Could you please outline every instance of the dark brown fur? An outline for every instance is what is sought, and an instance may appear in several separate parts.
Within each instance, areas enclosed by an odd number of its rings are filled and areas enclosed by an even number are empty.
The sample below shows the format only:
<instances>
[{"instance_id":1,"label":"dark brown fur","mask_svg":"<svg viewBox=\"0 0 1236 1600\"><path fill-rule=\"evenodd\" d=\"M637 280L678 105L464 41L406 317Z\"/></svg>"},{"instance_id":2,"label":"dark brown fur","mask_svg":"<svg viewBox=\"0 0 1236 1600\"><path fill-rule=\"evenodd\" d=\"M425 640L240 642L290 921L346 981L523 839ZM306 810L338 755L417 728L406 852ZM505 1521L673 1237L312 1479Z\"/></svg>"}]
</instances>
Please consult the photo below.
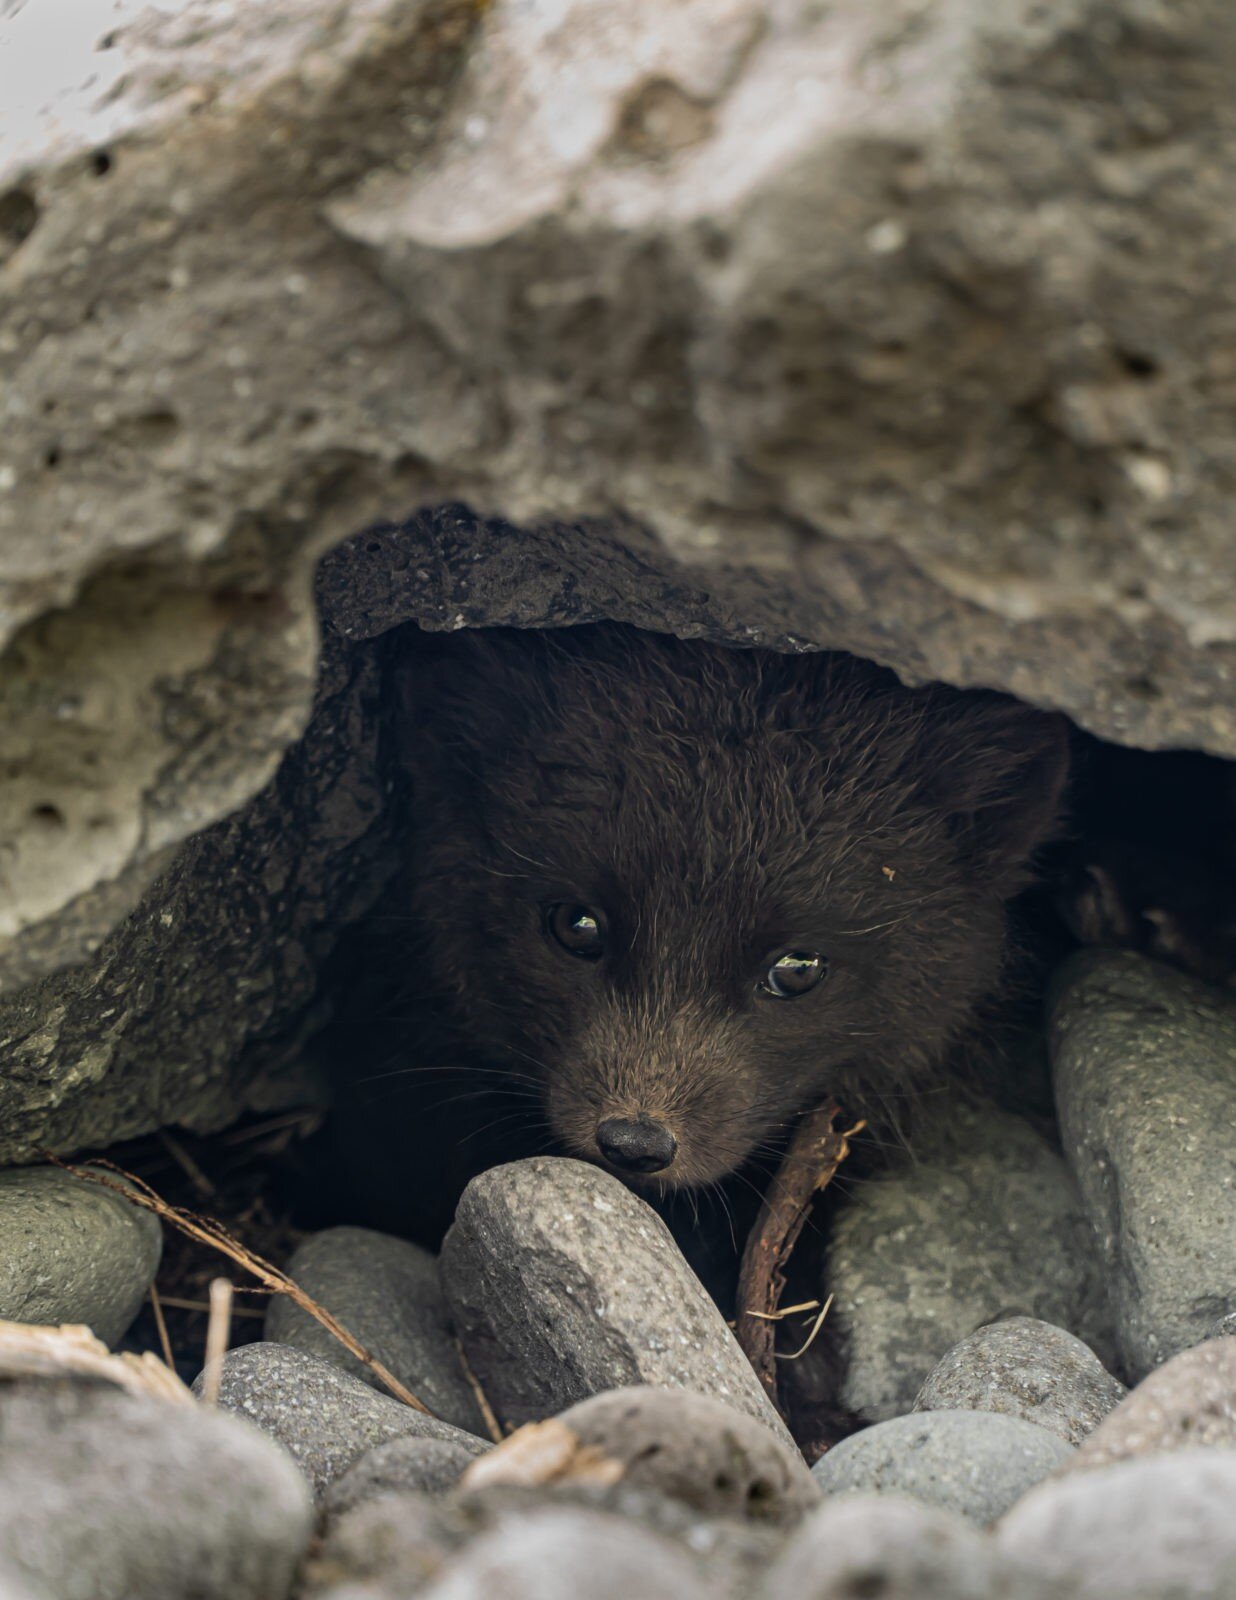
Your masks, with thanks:
<instances>
[{"instance_id":1,"label":"dark brown fur","mask_svg":"<svg viewBox=\"0 0 1236 1600\"><path fill-rule=\"evenodd\" d=\"M873 1115L929 1079L1002 979L1008 899L1028 882L1032 854L1054 827L1068 763L1064 722L991 694L905 688L887 671L839 654L784 655L677 641L606 623L554 633L499 630L432 643L407 677L406 756L413 777L412 913L425 938L421 983L441 998L476 1057L537 1079L554 1133L569 1151L597 1160L596 1126L604 1117L648 1115L673 1128L679 1153L658 1181L671 1186L710 1183L777 1139L794 1113L832 1093L855 1115ZM560 900L601 907L611 928L611 951L595 965L570 957L545 934L545 907ZM821 987L792 1001L770 998L756 987L771 958L790 947L823 951L832 965Z\"/></svg>"}]
</instances>

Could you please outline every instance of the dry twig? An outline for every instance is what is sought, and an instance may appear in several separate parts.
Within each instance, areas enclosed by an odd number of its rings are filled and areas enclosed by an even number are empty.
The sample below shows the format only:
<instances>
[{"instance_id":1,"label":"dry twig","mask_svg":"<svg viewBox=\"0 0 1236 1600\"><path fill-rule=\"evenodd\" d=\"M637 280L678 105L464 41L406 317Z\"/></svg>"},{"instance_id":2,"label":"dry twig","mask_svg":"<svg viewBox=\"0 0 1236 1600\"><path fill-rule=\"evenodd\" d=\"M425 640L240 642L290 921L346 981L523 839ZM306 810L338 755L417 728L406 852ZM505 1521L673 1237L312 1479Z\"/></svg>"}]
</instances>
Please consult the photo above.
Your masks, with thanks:
<instances>
[{"instance_id":1,"label":"dry twig","mask_svg":"<svg viewBox=\"0 0 1236 1600\"><path fill-rule=\"evenodd\" d=\"M175 1362L162 1305L156 1281L152 1280L148 1292L155 1320L164 1362L170 1370L175 1371Z\"/></svg>"},{"instance_id":2,"label":"dry twig","mask_svg":"<svg viewBox=\"0 0 1236 1600\"><path fill-rule=\"evenodd\" d=\"M143 1180L106 1161L96 1159L90 1170L66 1162L49 1152L43 1152L46 1160L79 1178L114 1191L131 1202L149 1210L191 1238L220 1252L253 1276L269 1290L287 1295L294 1303L325 1327L349 1352L371 1370L387 1390L401 1401L430 1416L429 1410L329 1312L283 1272L236 1240L218 1221L169 1204ZM97 1168L104 1168L118 1176L111 1179Z\"/></svg>"},{"instance_id":3,"label":"dry twig","mask_svg":"<svg viewBox=\"0 0 1236 1600\"><path fill-rule=\"evenodd\" d=\"M462 1371L476 1399L486 1427L492 1441L496 1444L503 1442L505 1435L480 1382L472 1368L461 1341L457 1337L454 1342Z\"/></svg>"},{"instance_id":4,"label":"dry twig","mask_svg":"<svg viewBox=\"0 0 1236 1600\"><path fill-rule=\"evenodd\" d=\"M850 1139L866 1125L861 1122L843 1133L833 1127L841 1109L832 1100L818 1110L803 1117L768 1188L757 1221L749 1234L740 1268L735 1332L739 1343L774 1404L778 1403L775 1343L779 1299L785 1285L785 1269L805 1223L815 1194L827 1186L849 1153ZM809 1339L813 1340L825 1315L820 1313Z\"/></svg>"}]
</instances>

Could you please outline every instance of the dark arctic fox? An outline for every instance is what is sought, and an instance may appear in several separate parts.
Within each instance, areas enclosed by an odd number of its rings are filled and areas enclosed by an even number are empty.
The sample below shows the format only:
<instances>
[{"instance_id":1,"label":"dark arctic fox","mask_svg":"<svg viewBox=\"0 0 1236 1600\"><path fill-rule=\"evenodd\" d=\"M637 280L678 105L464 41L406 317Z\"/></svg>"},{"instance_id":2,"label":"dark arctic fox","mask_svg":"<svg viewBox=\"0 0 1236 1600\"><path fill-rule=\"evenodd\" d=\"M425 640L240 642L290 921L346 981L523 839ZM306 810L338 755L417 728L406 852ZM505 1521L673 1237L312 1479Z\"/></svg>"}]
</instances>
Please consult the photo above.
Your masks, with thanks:
<instances>
[{"instance_id":1,"label":"dark arctic fox","mask_svg":"<svg viewBox=\"0 0 1236 1600\"><path fill-rule=\"evenodd\" d=\"M412 917L424 934L422 984L442 1002L468 1055L536 1083L554 1136L570 1152L670 1188L711 1183L778 1139L796 1113L834 1094L852 1115L877 1116L935 1073L1002 979L1008 900L1029 881L1032 855L1055 827L1068 765L1066 723L993 694L905 688L890 672L847 656L731 649L602 624L554 632L486 631L429 644L408 675L404 727L413 788Z\"/></svg>"}]
</instances>

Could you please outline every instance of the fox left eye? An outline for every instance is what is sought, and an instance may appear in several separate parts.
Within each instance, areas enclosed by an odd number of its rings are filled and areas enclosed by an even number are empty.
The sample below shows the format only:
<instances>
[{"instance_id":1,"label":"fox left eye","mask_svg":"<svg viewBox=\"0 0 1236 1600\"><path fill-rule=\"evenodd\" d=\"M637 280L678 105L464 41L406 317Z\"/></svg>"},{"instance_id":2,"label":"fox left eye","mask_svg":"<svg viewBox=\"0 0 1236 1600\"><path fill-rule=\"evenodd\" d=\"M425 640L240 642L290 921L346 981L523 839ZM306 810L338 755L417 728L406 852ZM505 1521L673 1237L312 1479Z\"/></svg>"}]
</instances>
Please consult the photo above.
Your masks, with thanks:
<instances>
[{"instance_id":1,"label":"fox left eye","mask_svg":"<svg viewBox=\"0 0 1236 1600\"><path fill-rule=\"evenodd\" d=\"M827 974L829 964L826 957L815 952L791 951L783 954L774 961L759 982L758 987L761 992L782 999L796 998L816 987Z\"/></svg>"}]
</instances>

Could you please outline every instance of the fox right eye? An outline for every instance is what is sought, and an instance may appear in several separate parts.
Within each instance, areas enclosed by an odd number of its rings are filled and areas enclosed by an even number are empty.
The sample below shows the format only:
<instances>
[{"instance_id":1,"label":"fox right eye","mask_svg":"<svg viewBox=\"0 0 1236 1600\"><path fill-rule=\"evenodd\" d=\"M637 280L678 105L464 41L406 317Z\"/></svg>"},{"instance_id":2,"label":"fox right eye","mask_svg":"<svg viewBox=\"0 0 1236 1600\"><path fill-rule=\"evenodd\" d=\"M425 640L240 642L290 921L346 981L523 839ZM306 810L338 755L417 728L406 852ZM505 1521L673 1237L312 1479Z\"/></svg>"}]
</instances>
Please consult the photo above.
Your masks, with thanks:
<instances>
[{"instance_id":1,"label":"fox right eye","mask_svg":"<svg viewBox=\"0 0 1236 1600\"><path fill-rule=\"evenodd\" d=\"M566 952L582 960L598 961L604 953L606 942L604 921L600 913L580 904L561 902L547 908L545 923L547 933Z\"/></svg>"}]
</instances>

